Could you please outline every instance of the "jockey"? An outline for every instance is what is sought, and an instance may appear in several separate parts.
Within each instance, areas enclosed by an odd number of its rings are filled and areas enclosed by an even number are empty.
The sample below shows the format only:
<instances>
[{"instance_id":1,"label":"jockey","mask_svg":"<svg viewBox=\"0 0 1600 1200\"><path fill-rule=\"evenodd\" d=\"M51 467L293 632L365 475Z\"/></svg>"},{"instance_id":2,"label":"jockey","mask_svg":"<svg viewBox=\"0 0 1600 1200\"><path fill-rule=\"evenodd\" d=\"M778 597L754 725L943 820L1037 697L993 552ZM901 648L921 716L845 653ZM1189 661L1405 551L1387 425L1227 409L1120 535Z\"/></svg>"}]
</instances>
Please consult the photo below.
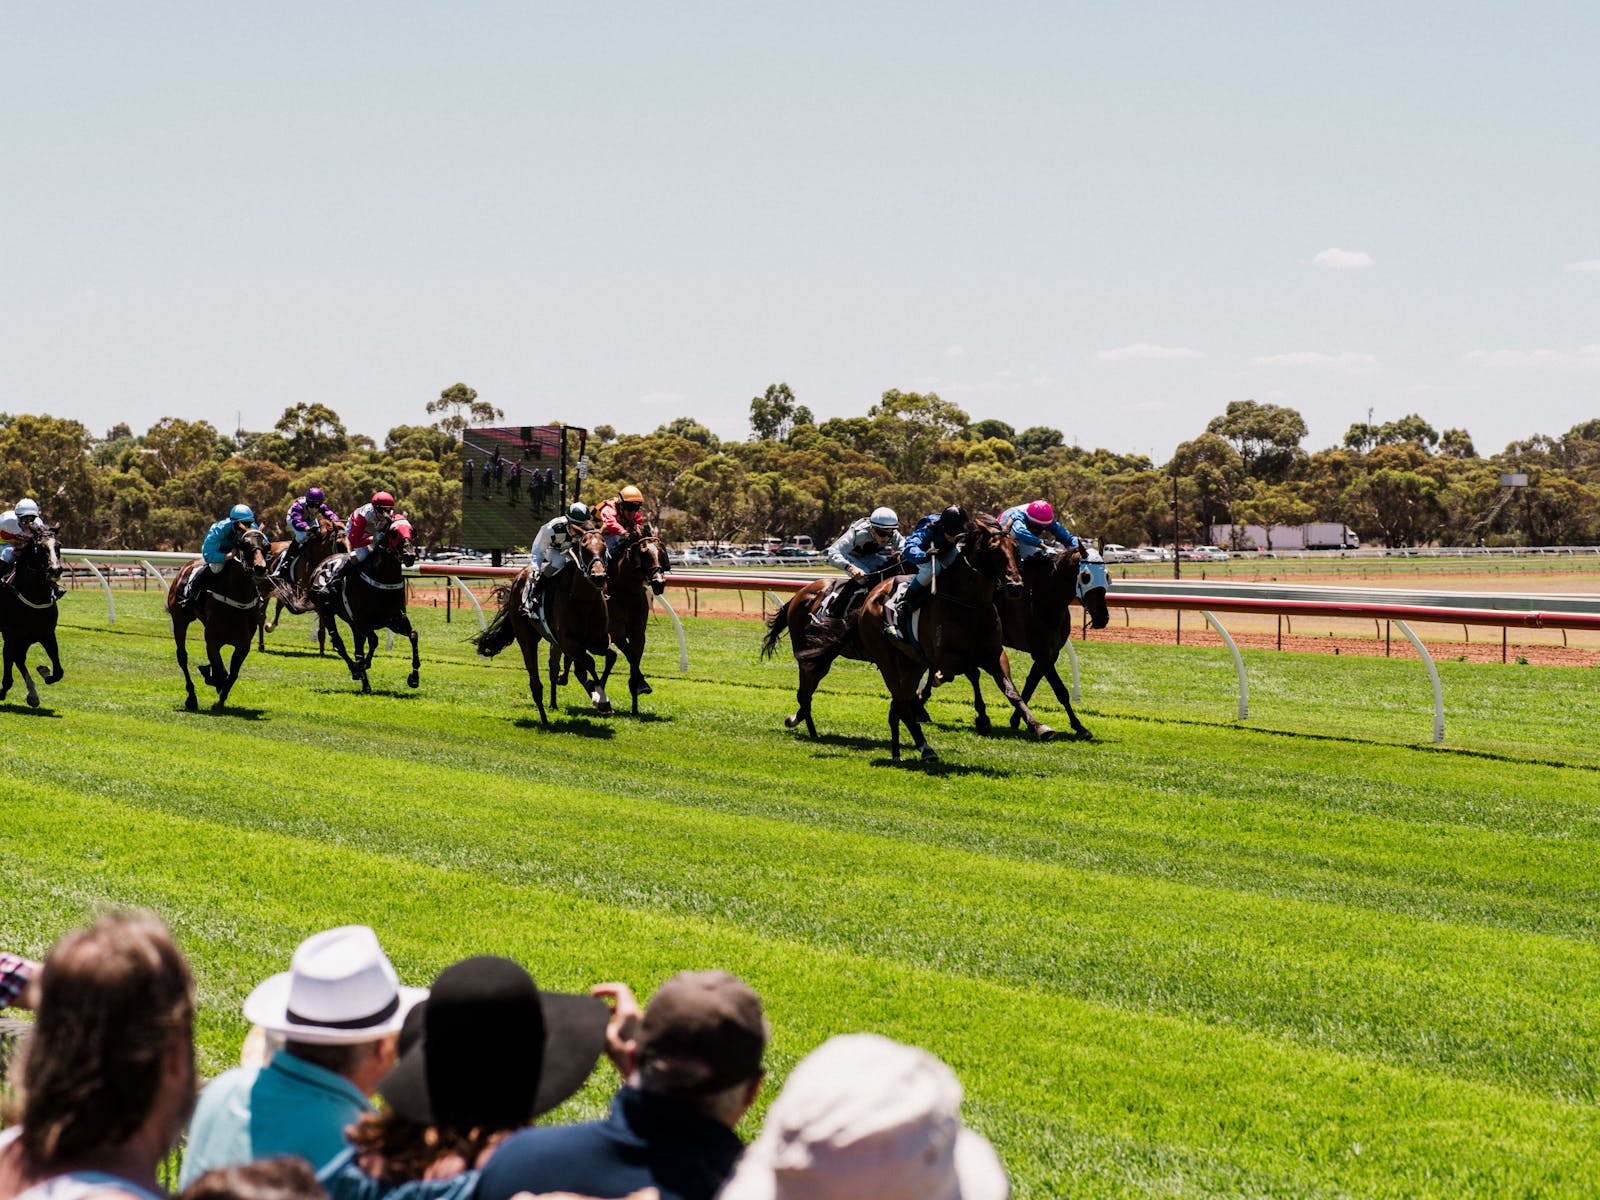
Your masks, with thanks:
<instances>
[{"instance_id":1,"label":"jockey","mask_svg":"<svg viewBox=\"0 0 1600 1200\"><path fill-rule=\"evenodd\" d=\"M833 616L842 616L848 609L850 598L859 583L867 576L881 571L895 562L903 551L906 538L898 532L898 517L892 508L878 507L869 516L856 520L826 551L827 561L833 566L848 573L849 579L845 585L837 589L829 607Z\"/></svg>"},{"instance_id":2,"label":"jockey","mask_svg":"<svg viewBox=\"0 0 1600 1200\"><path fill-rule=\"evenodd\" d=\"M608 553L613 550L618 541L629 535L642 531L646 523L642 514L643 496L637 487L630 485L622 488L617 496L602 503L597 510L601 531L605 537Z\"/></svg>"},{"instance_id":3,"label":"jockey","mask_svg":"<svg viewBox=\"0 0 1600 1200\"><path fill-rule=\"evenodd\" d=\"M228 555L238 547L244 533L249 530L258 528L252 508L244 503L236 503L227 517L214 523L208 530L204 538L201 551L208 574L222 573ZM196 570L189 575L187 584L178 601L181 606L190 604L198 587L202 572Z\"/></svg>"},{"instance_id":4,"label":"jockey","mask_svg":"<svg viewBox=\"0 0 1600 1200\"><path fill-rule=\"evenodd\" d=\"M379 491L374 494L369 502L355 510L346 521L346 536L351 552L322 582L318 592L328 592L353 569L355 564L362 562L370 555L376 544L376 530L385 518L392 517L396 501L388 491Z\"/></svg>"},{"instance_id":5,"label":"jockey","mask_svg":"<svg viewBox=\"0 0 1600 1200\"><path fill-rule=\"evenodd\" d=\"M1019 548L1019 557L1027 559L1046 549L1043 536L1051 534L1062 547L1069 550L1078 544L1077 539L1056 517L1051 505L1042 498L1025 505L1020 504L1006 509L999 515L998 524L1002 530L1010 533Z\"/></svg>"},{"instance_id":6,"label":"jockey","mask_svg":"<svg viewBox=\"0 0 1600 1200\"><path fill-rule=\"evenodd\" d=\"M569 565L568 552L588 529L589 515L588 507L580 502L574 502L565 513L550 520L539 529L532 545L530 555L534 569L531 584L525 595L525 607L530 614L534 611L549 579L553 578Z\"/></svg>"},{"instance_id":7,"label":"jockey","mask_svg":"<svg viewBox=\"0 0 1600 1200\"><path fill-rule=\"evenodd\" d=\"M0 563L8 565L13 562L18 549L32 542L33 538L45 529L38 503L29 497L17 502L16 508L0 514Z\"/></svg>"},{"instance_id":8,"label":"jockey","mask_svg":"<svg viewBox=\"0 0 1600 1200\"><path fill-rule=\"evenodd\" d=\"M336 512L326 504L323 489L313 486L301 497L295 500L288 510L287 523L293 539L292 543L285 554L279 570L279 575L286 580L292 578L293 564L301 547L319 527L319 518L325 518L337 523L341 520Z\"/></svg>"},{"instance_id":9,"label":"jockey","mask_svg":"<svg viewBox=\"0 0 1600 1200\"><path fill-rule=\"evenodd\" d=\"M949 568L959 551L958 540L968 527L969 517L960 505L950 505L940 513L928 514L919 520L912 534L904 540L903 558L918 567L916 576L909 584L893 593L885 605L885 632L905 641L911 614L924 603L931 588L935 567Z\"/></svg>"}]
</instances>

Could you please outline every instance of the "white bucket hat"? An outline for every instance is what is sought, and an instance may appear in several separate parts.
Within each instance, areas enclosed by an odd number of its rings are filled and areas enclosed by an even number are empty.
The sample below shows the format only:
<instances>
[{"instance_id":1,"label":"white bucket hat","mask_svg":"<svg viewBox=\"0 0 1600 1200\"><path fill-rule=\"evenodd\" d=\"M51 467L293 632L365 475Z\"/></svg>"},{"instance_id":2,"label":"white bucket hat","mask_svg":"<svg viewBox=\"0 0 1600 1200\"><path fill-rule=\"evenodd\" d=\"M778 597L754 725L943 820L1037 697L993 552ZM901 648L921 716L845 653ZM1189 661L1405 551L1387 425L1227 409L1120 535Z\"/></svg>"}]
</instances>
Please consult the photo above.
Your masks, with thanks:
<instances>
[{"instance_id":1,"label":"white bucket hat","mask_svg":"<svg viewBox=\"0 0 1600 1200\"><path fill-rule=\"evenodd\" d=\"M273 976L256 987L243 1003L244 1016L254 1024L292 1041L326 1045L356 1044L399 1032L410 1009L427 995L426 989L401 986L371 927L352 925L321 932L305 940L294 952L290 970Z\"/></svg>"},{"instance_id":2,"label":"white bucket hat","mask_svg":"<svg viewBox=\"0 0 1600 1200\"><path fill-rule=\"evenodd\" d=\"M761 1133L750 1146L718 1200L850 1200L867 1195L876 1200L1006 1200L1010 1183L990 1143L960 1123L961 1085L949 1068L930 1053L869 1033L831 1038L797 1065L768 1111Z\"/></svg>"}]
</instances>

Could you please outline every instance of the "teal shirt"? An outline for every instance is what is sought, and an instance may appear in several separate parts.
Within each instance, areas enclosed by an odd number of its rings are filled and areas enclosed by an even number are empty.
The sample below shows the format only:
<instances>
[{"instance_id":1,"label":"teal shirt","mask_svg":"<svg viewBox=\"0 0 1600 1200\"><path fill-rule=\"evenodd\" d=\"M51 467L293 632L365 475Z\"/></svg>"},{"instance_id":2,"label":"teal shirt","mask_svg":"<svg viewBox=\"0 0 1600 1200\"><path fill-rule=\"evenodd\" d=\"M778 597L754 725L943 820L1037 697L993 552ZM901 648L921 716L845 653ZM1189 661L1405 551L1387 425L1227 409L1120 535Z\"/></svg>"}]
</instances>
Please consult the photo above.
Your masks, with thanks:
<instances>
[{"instance_id":1,"label":"teal shirt","mask_svg":"<svg viewBox=\"0 0 1600 1200\"><path fill-rule=\"evenodd\" d=\"M346 1078L280 1051L265 1068L236 1068L221 1075L202 1090L192 1121L179 1179L180 1191L206 1170L237 1165L281 1155L295 1155L305 1159L318 1170L347 1149L343 1130L371 1109L367 1098Z\"/></svg>"}]
</instances>

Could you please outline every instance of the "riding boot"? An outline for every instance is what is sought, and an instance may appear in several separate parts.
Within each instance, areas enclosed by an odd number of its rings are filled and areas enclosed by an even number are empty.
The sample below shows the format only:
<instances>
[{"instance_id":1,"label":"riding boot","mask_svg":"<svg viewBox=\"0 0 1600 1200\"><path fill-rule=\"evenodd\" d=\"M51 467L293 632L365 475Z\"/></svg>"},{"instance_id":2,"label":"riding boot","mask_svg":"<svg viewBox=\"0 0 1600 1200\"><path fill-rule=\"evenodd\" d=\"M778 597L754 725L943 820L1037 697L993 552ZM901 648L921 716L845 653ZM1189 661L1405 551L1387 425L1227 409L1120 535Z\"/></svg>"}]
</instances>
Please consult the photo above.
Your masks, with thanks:
<instances>
[{"instance_id":1,"label":"riding boot","mask_svg":"<svg viewBox=\"0 0 1600 1200\"><path fill-rule=\"evenodd\" d=\"M50 582L54 599L59 600L65 598L67 590L57 579Z\"/></svg>"},{"instance_id":2,"label":"riding boot","mask_svg":"<svg viewBox=\"0 0 1600 1200\"><path fill-rule=\"evenodd\" d=\"M885 632L901 640L909 640L909 634L911 615L926 599L929 589L914 578L910 583L893 594L885 607Z\"/></svg>"}]
</instances>

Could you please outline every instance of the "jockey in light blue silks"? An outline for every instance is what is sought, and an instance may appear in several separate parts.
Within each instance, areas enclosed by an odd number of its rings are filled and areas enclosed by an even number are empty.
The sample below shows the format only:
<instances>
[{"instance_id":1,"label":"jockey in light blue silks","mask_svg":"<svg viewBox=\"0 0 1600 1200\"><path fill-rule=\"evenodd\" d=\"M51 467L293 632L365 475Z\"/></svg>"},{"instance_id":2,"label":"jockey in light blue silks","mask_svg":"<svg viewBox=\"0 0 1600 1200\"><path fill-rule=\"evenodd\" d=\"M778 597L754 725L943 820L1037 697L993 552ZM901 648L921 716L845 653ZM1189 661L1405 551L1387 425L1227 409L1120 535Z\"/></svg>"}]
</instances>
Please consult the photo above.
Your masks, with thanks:
<instances>
[{"instance_id":1,"label":"jockey in light blue silks","mask_svg":"<svg viewBox=\"0 0 1600 1200\"><path fill-rule=\"evenodd\" d=\"M827 548L825 555L829 564L848 573L849 578L834 588L827 603L818 607L813 620L821 621L825 614L836 618L845 616L855 592L865 578L882 571L896 562L904 550L905 538L898 532L898 517L892 508L879 507L868 516L853 522L836 541Z\"/></svg>"},{"instance_id":2,"label":"jockey in light blue silks","mask_svg":"<svg viewBox=\"0 0 1600 1200\"><path fill-rule=\"evenodd\" d=\"M228 555L239 546L241 538L246 531L257 528L257 523L252 510L248 505L240 503L233 506L227 518L218 521L209 528L204 538L201 553L209 573L217 574L222 571ZM191 603L202 573L198 570L191 573L179 604L186 605Z\"/></svg>"},{"instance_id":3,"label":"jockey in light blue silks","mask_svg":"<svg viewBox=\"0 0 1600 1200\"><path fill-rule=\"evenodd\" d=\"M919 520L911 535L904 540L903 559L919 568L912 582L892 595L885 606L885 631L893 637L907 639L911 614L924 603L930 591L935 568L944 569L952 565L959 550L958 540L970 524L968 515L960 505L951 505L939 513L929 514Z\"/></svg>"},{"instance_id":4,"label":"jockey in light blue silks","mask_svg":"<svg viewBox=\"0 0 1600 1200\"><path fill-rule=\"evenodd\" d=\"M1025 560L1046 549L1044 539L1046 534L1052 535L1062 547L1069 550L1078 544L1077 538L1056 517L1051 505L1042 499L1023 505L1019 504L1006 509L999 515L998 524L1002 530L1010 533L1018 547L1019 557Z\"/></svg>"}]
</instances>

